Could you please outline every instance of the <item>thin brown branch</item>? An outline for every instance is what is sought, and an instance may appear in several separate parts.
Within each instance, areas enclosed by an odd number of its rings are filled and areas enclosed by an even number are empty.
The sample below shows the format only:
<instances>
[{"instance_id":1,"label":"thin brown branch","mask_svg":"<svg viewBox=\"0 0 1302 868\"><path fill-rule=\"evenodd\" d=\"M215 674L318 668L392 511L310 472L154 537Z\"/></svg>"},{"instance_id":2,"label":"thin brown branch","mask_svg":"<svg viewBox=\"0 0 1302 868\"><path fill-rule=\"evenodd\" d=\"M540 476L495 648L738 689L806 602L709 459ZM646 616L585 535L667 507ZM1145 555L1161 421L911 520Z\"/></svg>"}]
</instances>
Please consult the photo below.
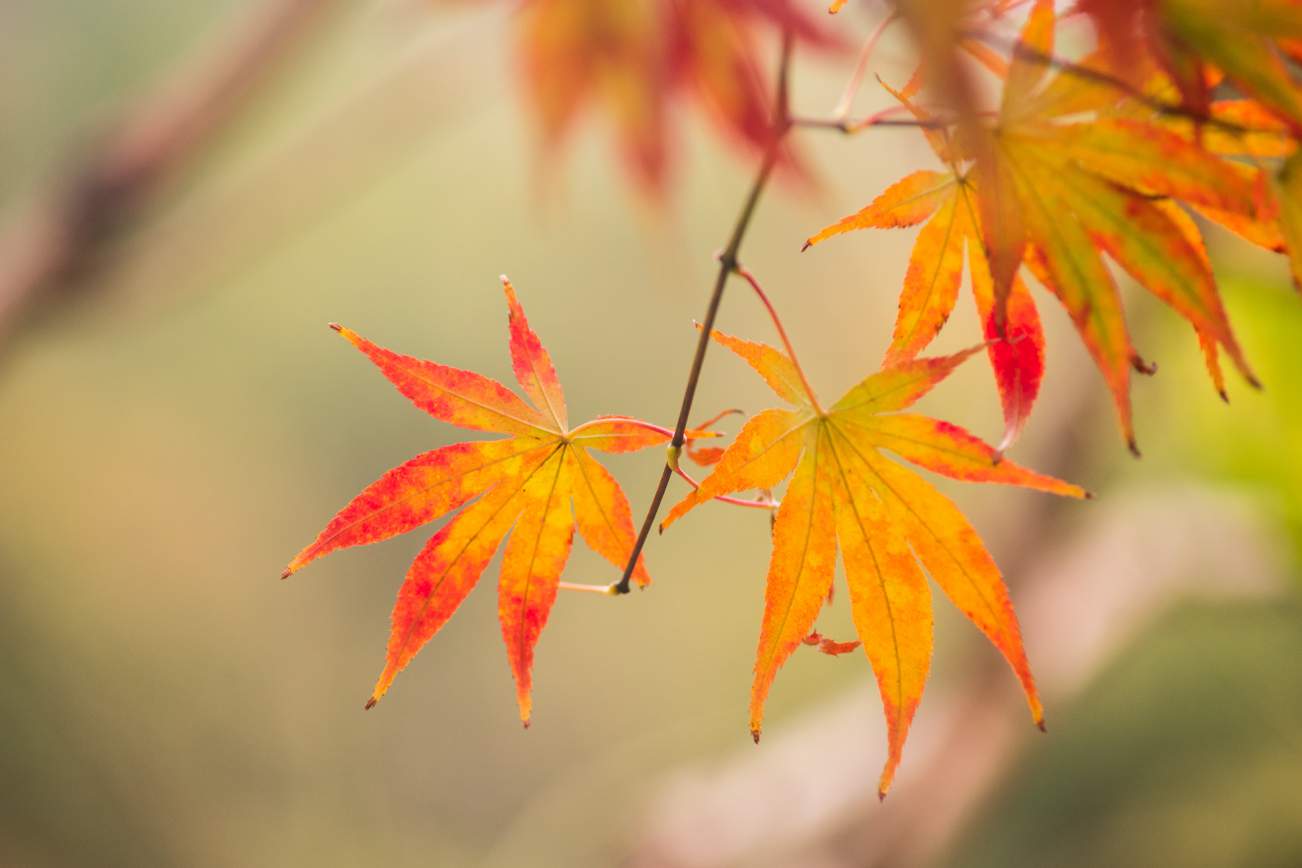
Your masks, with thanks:
<instances>
[{"instance_id":1,"label":"thin brown branch","mask_svg":"<svg viewBox=\"0 0 1302 868\"><path fill-rule=\"evenodd\" d=\"M902 118L892 118L879 113L859 120L828 118L794 117L790 119L790 126L797 128L830 130L849 135L871 128L884 127L934 129L946 128L954 124L950 121L939 119L930 120Z\"/></svg>"},{"instance_id":2,"label":"thin brown branch","mask_svg":"<svg viewBox=\"0 0 1302 868\"><path fill-rule=\"evenodd\" d=\"M735 272L749 284L768 313L786 352L796 370L801 383L815 410L821 415L823 411L800 363L793 346L773 304L753 273L739 264Z\"/></svg>"},{"instance_id":3,"label":"thin brown branch","mask_svg":"<svg viewBox=\"0 0 1302 868\"><path fill-rule=\"evenodd\" d=\"M0 237L0 339L38 302L88 275L103 264L102 250L177 171L194 159L234 118L259 85L338 4L329 0L278 0L243 15L193 67L172 79L180 82L164 87L123 116L83 160L76 164Z\"/></svg>"},{"instance_id":4,"label":"thin brown branch","mask_svg":"<svg viewBox=\"0 0 1302 868\"><path fill-rule=\"evenodd\" d=\"M559 590L587 593L593 593L601 595L610 596L614 594L613 586L607 585L598 585L582 583L577 583L565 581L559 581L557 586Z\"/></svg>"},{"instance_id":5,"label":"thin brown branch","mask_svg":"<svg viewBox=\"0 0 1302 868\"><path fill-rule=\"evenodd\" d=\"M719 267L702 325L683 396L679 414L669 448L669 455L621 578L614 587L617 593L629 593L632 573L655 523L670 480L674 473L673 465L685 441L685 433L713 328L728 279L736 268L741 244L750 225L760 198L781 155L783 142L792 125L789 110L789 73L793 38L788 28L783 32L778 69L772 133L759 168L725 247L719 256Z\"/></svg>"},{"instance_id":6,"label":"thin brown branch","mask_svg":"<svg viewBox=\"0 0 1302 868\"><path fill-rule=\"evenodd\" d=\"M715 501L746 508L762 509L772 511L777 509L780 505L780 501L771 498L751 499L739 498L727 495L718 495L713 498ZM686 471L682 468L681 463L675 461L673 469L675 474L685 481L695 490L700 488L700 483Z\"/></svg>"}]
</instances>

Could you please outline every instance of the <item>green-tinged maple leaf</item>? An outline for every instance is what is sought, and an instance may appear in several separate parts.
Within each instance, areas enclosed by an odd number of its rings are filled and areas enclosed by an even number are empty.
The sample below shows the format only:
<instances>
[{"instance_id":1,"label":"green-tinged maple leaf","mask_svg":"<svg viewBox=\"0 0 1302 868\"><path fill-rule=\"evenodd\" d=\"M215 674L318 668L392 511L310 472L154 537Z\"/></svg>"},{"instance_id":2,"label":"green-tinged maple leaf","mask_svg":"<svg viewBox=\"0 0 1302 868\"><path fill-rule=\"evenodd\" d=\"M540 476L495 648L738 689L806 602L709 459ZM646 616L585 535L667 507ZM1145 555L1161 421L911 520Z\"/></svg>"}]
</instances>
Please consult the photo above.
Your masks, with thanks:
<instances>
[{"instance_id":1,"label":"green-tinged maple leaf","mask_svg":"<svg viewBox=\"0 0 1302 868\"><path fill-rule=\"evenodd\" d=\"M1302 292L1302 153L1294 155L1287 160L1273 179L1272 187L1277 204L1281 236L1290 258L1291 274L1295 288Z\"/></svg>"},{"instance_id":2,"label":"green-tinged maple leaf","mask_svg":"<svg viewBox=\"0 0 1302 868\"><path fill-rule=\"evenodd\" d=\"M1079 112L1095 112L1097 117L1160 126L1213 154L1242 160L1237 171L1248 175L1257 194L1246 211L1231 211L1187 200L1185 208L1257 245L1274 252L1286 252L1278 194L1273 200L1268 164L1291 157L1298 149L1298 142L1288 124L1254 99L1230 96L1211 101L1194 116L1181 111L1181 92L1168 73L1144 56L1136 56L1126 65L1125 76L1114 68L1107 52L1095 52L1070 67L1071 73L1057 76L1036 100L1044 108L1052 107L1059 116ZM1225 79L1217 70L1207 69L1203 75L1209 88L1218 87ZM1138 84L1126 85L1127 77Z\"/></svg>"},{"instance_id":3,"label":"green-tinged maple leaf","mask_svg":"<svg viewBox=\"0 0 1302 868\"><path fill-rule=\"evenodd\" d=\"M1274 252L1288 254L1294 286L1302 290L1302 232L1298 231L1302 208L1302 186L1297 180L1300 158L1297 130L1268 106L1254 98L1228 97L1207 102L1197 117L1155 111L1154 105L1174 104L1182 97L1178 87L1166 72L1156 69L1145 79L1144 100L1123 94L1111 100L1107 116L1162 123L1166 128L1213 153L1242 160L1240 171L1249 172L1256 195L1248 210L1226 210L1190 202L1190 210L1257 245ZM1225 81L1220 70L1207 69L1203 77L1210 89ZM1212 340L1207 362L1216 379L1219 351ZM1302 58L1302 41L1282 41L1295 59ZM1195 227L1186 233L1200 239ZM1205 351L1210 343L1200 335ZM1294 14L1302 18L1302 4Z\"/></svg>"},{"instance_id":4,"label":"green-tinged maple leaf","mask_svg":"<svg viewBox=\"0 0 1302 868\"><path fill-rule=\"evenodd\" d=\"M777 511L750 705L750 729L758 741L765 702L777 671L800 644L810 639L819 612L830 591L839 547L847 576L854 624L880 688L888 730L888 758L879 785L883 796L889 787L928 674L933 638L932 603L923 568L1004 655L1022 684L1036 724L1044 718L1009 596L999 571L973 528L954 504L921 477L887 457L885 451L949 478L1017 485L1074 497L1087 496L1081 488L1000 460L995 450L961 427L904 411L980 347L950 356L897 360L852 388L830 408L823 410L791 353L717 332L711 335L751 365L790 407L764 410L748 420L710 474L665 517L665 528L704 501L746 489L769 489L792 477ZM814 639L826 652L843 653L851 645Z\"/></svg>"},{"instance_id":5,"label":"green-tinged maple leaf","mask_svg":"<svg viewBox=\"0 0 1302 868\"><path fill-rule=\"evenodd\" d=\"M1043 59L1052 55L1054 12L1051 0L1036 0L1011 61L1001 106L993 123L957 142L931 140L951 173L926 176L945 191L928 196L934 215L916 245L910 273L923 279L907 280L893 347L906 357L927 343L947 316L959 278L958 235L979 239L987 268L973 268L973 281L989 334L1008 336L1010 347L1035 345L1039 327L1021 324L1017 317L1034 315L1017 277L1023 264L1062 302L1110 388L1124 437L1136 452L1129 388L1132 369L1150 371L1132 345L1118 288L1104 254L1190 322L1203 345L1226 353L1248 382L1256 381L1231 329L1196 228L1167 199L1234 215L1251 215L1260 209L1260 182L1252 168L1225 159L1159 122L1110 114L1118 94L1102 97L1096 82L1082 86L1075 71L1053 74ZM1011 377L995 366L1011 435L1017 432L1017 412L1025 413L1030 403L1009 402ZM811 242L862 225L884 225L872 206L811 238ZM1035 374L1038 361L1028 352L1020 367ZM916 201L909 216L921 219L928 213Z\"/></svg>"},{"instance_id":6,"label":"green-tinged maple leaf","mask_svg":"<svg viewBox=\"0 0 1302 868\"><path fill-rule=\"evenodd\" d=\"M509 312L509 342L513 368L525 397L482 375L391 352L338 325L331 326L366 355L406 398L432 416L461 427L509 435L504 439L464 442L426 452L389 471L342 509L317 538L290 562L285 577L337 549L382 541L462 509L432 537L413 562L397 597L385 665L366 707L380 700L396 676L453 615L508 534L499 583L499 615L523 722L530 723L532 670L535 645L552 609L576 528L594 551L622 569L631 553L634 535L629 505L618 483L589 452L624 453L667 442L672 432L628 417L601 417L570 429L563 392L549 355L529 325L511 284L503 278ZM632 579L642 587L651 581L640 557Z\"/></svg>"},{"instance_id":7,"label":"green-tinged maple leaf","mask_svg":"<svg viewBox=\"0 0 1302 868\"><path fill-rule=\"evenodd\" d=\"M1298 133L1302 133L1302 92L1288 62L1302 55L1302 4L1292 0L1085 0L1080 0L1079 7L1097 21L1101 41L1124 74L1145 56L1160 65L1175 85L1182 107L1195 115L1208 116L1217 76L1223 75L1246 95Z\"/></svg>"}]
</instances>

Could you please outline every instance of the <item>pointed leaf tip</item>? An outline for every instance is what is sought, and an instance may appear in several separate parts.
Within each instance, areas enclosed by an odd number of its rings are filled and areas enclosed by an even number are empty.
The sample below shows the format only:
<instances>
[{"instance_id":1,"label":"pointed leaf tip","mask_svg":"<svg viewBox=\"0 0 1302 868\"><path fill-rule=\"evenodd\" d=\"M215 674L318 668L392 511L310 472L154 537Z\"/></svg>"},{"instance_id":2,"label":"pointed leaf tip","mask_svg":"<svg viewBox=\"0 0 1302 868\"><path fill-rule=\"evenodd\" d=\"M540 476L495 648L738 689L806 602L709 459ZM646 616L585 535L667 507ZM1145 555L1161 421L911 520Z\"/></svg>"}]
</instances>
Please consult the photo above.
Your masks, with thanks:
<instances>
[{"instance_id":1,"label":"pointed leaf tip","mask_svg":"<svg viewBox=\"0 0 1302 868\"><path fill-rule=\"evenodd\" d=\"M879 799L879 802L884 802L887 794L887 789L879 789L878 795Z\"/></svg>"},{"instance_id":2,"label":"pointed leaf tip","mask_svg":"<svg viewBox=\"0 0 1302 868\"><path fill-rule=\"evenodd\" d=\"M751 734L754 744L758 745L760 741L761 733L759 729L752 729Z\"/></svg>"},{"instance_id":3,"label":"pointed leaf tip","mask_svg":"<svg viewBox=\"0 0 1302 868\"><path fill-rule=\"evenodd\" d=\"M362 337L352 330L336 322L332 322L328 324L329 328L339 334L345 339L357 347L365 352L362 345L366 342Z\"/></svg>"},{"instance_id":4,"label":"pointed leaf tip","mask_svg":"<svg viewBox=\"0 0 1302 868\"><path fill-rule=\"evenodd\" d=\"M364 710L369 710L376 706L378 699L372 695L367 701L364 706Z\"/></svg>"},{"instance_id":5,"label":"pointed leaf tip","mask_svg":"<svg viewBox=\"0 0 1302 868\"><path fill-rule=\"evenodd\" d=\"M1047 733L1047 727L1044 719L1042 717L1036 724L1038 729L1043 733Z\"/></svg>"},{"instance_id":6,"label":"pointed leaf tip","mask_svg":"<svg viewBox=\"0 0 1302 868\"><path fill-rule=\"evenodd\" d=\"M288 578L292 575L293 571L292 569L285 569L280 576L280 580L284 580Z\"/></svg>"},{"instance_id":7,"label":"pointed leaf tip","mask_svg":"<svg viewBox=\"0 0 1302 868\"><path fill-rule=\"evenodd\" d=\"M1128 448L1134 458L1138 459L1142 458L1142 454L1137 444L1137 442L1133 437L1128 440Z\"/></svg>"}]
</instances>

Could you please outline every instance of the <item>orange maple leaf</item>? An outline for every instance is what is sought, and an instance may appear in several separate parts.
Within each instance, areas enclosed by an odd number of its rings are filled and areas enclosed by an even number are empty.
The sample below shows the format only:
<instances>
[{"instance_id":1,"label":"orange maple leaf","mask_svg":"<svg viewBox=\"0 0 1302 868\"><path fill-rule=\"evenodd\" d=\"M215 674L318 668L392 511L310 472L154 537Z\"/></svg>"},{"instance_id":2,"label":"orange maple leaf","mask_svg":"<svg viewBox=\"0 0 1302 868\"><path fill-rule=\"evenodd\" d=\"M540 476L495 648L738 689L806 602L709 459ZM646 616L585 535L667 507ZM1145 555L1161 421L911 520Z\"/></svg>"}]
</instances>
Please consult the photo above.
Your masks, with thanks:
<instances>
[{"instance_id":1,"label":"orange maple leaf","mask_svg":"<svg viewBox=\"0 0 1302 868\"><path fill-rule=\"evenodd\" d=\"M884 449L926 469L955 479L1017 485L1073 497L1087 497L1083 489L999 459L994 449L958 426L904 411L981 346L951 356L900 360L859 383L828 409L821 407L781 330L786 352L714 331L711 336L749 363L792 408L767 409L749 419L709 476L668 513L662 530L706 500L747 489L772 488L794 473L777 510L750 705L750 730L759 739L765 701L778 669L809 635L832 586L838 546L843 556L855 626L878 682L888 727L888 759L880 781L880 794L888 790L928 674L933 638L931 595L921 570L924 566L943 591L1004 655L1022 684L1035 722L1042 725L1043 714L1009 596L999 571L973 528L955 505L919 476L882 455Z\"/></svg>"},{"instance_id":2,"label":"orange maple leaf","mask_svg":"<svg viewBox=\"0 0 1302 868\"><path fill-rule=\"evenodd\" d=\"M586 104L592 102L610 114L629 173L651 192L662 187L667 166L666 119L667 71L664 62L658 10L644 2L610 3L599 0L530 0L521 10L517 23L518 48L515 54L521 66L523 85L542 131L544 147L554 154L572 128Z\"/></svg>"},{"instance_id":3,"label":"orange maple leaf","mask_svg":"<svg viewBox=\"0 0 1302 868\"><path fill-rule=\"evenodd\" d=\"M890 187L864 209L824 229L807 240L807 248L837 234L861 228L890 228L911 226L926 221L915 242L906 273L893 335L883 363L889 364L913 358L935 338L953 312L963 275L965 247L969 262L973 294L986 337L992 340L987 350L998 387L1007 427L999 450L1010 447L1023 429L1038 394L1044 371L1044 335L1035 303L1021 279L1015 279L1008 296L1003 341L995 315L995 301L987 262L973 219L966 176L920 169Z\"/></svg>"},{"instance_id":4,"label":"orange maple leaf","mask_svg":"<svg viewBox=\"0 0 1302 868\"><path fill-rule=\"evenodd\" d=\"M993 343L991 355L1015 353L1020 339L1027 357L1009 369L1026 372L1020 379L996 368L1008 424L1007 445L1025 420L1042 368L1035 346L1042 340L1030 298L1017 281L1023 263L1063 303L1111 390L1123 436L1136 453L1129 388L1132 369L1151 372L1131 344L1118 287L1103 258L1104 252L1139 283L1189 321L1211 359L1223 348L1248 383L1257 383L1231 329L1196 227L1173 200L1234 215L1249 215L1258 211L1260 182L1252 168L1222 158L1160 123L1112 113L1120 95L1068 72L1050 77L1042 58L1052 54L1054 23L1052 0L1036 0L1013 57L997 118L972 141L955 141L934 131L927 137L950 173L918 172L888 190L874 204L813 236L809 243L862 226L910 225L937 214L920 235L909 271L926 279L906 281L894 347L905 357L930 341L949 313L961 274L961 238L971 239L973 285L988 334L1009 337L1005 350ZM1217 368L1212 375L1219 390L1222 386Z\"/></svg>"},{"instance_id":5,"label":"orange maple leaf","mask_svg":"<svg viewBox=\"0 0 1302 868\"><path fill-rule=\"evenodd\" d=\"M1163 68L1179 92L1180 106L1196 116L1210 116L1216 78L1222 76L1297 133L1302 135L1302 91L1289 63L1302 55L1302 5L1292 0L1260 0L1249 4L1238 0L1079 0L1080 10L1094 17L1100 41L1123 75L1136 68L1136 59L1147 56Z\"/></svg>"},{"instance_id":6,"label":"orange maple leaf","mask_svg":"<svg viewBox=\"0 0 1302 868\"><path fill-rule=\"evenodd\" d=\"M394 353L339 325L331 326L366 355L406 398L434 417L461 427L507 434L507 439L463 442L424 453L385 473L340 511L315 540L291 561L283 577L338 549L385 540L466 507L431 538L411 566L397 597L385 665L366 707L373 706L416 653L441 629L472 589L508 532L499 585L499 614L523 723L530 724L533 651L555 600L576 527L592 549L622 569L632 549L634 534L629 504L617 481L588 452L624 453L667 442L671 431L628 417L600 417L570 429L562 388L547 352L528 323L510 282L502 278L509 309L510 352L514 372L526 398L482 375ZM640 557L632 577L642 587L651 580Z\"/></svg>"},{"instance_id":7,"label":"orange maple leaf","mask_svg":"<svg viewBox=\"0 0 1302 868\"><path fill-rule=\"evenodd\" d=\"M610 117L631 175L652 195L663 191L671 157L670 103L685 97L697 102L730 140L758 152L769 145L773 130L772 105L760 78L756 32L768 26L789 29L803 44L827 52L845 47L841 39L824 31L792 0L578 0L527 0L518 21L518 54L525 90L542 129L545 148L554 153L589 104ZM794 156L784 149L784 166L795 168Z\"/></svg>"}]
</instances>

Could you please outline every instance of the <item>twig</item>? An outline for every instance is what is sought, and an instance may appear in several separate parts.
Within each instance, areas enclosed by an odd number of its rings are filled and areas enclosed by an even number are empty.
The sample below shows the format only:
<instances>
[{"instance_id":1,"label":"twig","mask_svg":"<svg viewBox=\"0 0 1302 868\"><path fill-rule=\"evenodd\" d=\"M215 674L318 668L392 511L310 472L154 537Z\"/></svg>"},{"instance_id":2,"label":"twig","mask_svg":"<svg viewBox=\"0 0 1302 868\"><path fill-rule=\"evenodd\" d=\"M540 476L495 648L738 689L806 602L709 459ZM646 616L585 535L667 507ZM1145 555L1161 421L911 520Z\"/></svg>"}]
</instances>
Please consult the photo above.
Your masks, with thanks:
<instances>
[{"instance_id":1,"label":"twig","mask_svg":"<svg viewBox=\"0 0 1302 868\"><path fill-rule=\"evenodd\" d=\"M875 127L889 127L935 129L945 128L954 125L951 121L940 119L924 119L892 118L887 115L899 107L891 108L859 120L853 120L842 118L822 118L794 117L790 119L791 127L832 130L846 134L851 134Z\"/></svg>"},{"instance_id":2,"label":"twig","mask_svg":"<svg viewBox=\"0 0 1302 868\"><path fill-rule=\"evenodd\" d=\"M557 589L575 592L593 593L608 596L615 595L614 586L608 585L598 585L560 581Z\"/></svg>"},{"instance_id":3,"label":"twig","mask_svg":"<svg viewBox=\"0 0 1302 868\"><path fill-rule=\"evenodd\" d=\"M603 437L607 435L585 435L581 433L585 428L598 426L603 422L617 420L671 437L674 433L663 426L630 417L614 416L603 416L585 423L573 429L570 433L571 442L580 442L586 437ZM713 499L720 502L743 507L773 510L777 508L778 502L771 499L759 500L746 499L725 495L717 495ZM668 461L673 471L695 489L700 487L700 483L683 469L675 452ZM733 408L721 412L701 425L702 429L727 415L742 412ZM684 442L690 439L684 431Z\"/></svg>"},{"instance_id":4,"label":"twig","mask_svg":"<svg viewBox=\"0 0 1302 868\"><path fill-rule=\"evenodd\" d=\"M785 329L775 309L768 296L752 273L739 264L736 268L736 273L746 281L751 287L768 313L778 333L784 348L794 367L802 385L817 412L821 415L823 411L799 361Z\"/></svg>"},{"instance_id":5,"label":"twig","mask_svg":"<svg viewBox=\"0 0 1302 868\"><path fill-rule=\"evenodd\" d=\"M727 244L719 257L719 268L702 326L684 392L679 415L669 447L667 459L655 492L631 552L622 577L615 586L617 593L629 593L632 574L656 519L685 438L684 434L694 399L710 338L728 278L736 268L739 251L761 195L782 153L782 143L791 126L789 107L789 71L792 48L792 35L789 28L783 30L777 79L775 109L772 133L758 172L742 207Z\"/></svg>"},{"instance_id":6,"label":"twig","mask_svg":"<svg viewBox=\"0 0 1302 868\"><path fill-rule=\"evenodd\" d=\"M750 499L739 498L727 495L716 495L713 500L735 506L776 511L780 505L780 501L772 498ZM681 467L681 462L674 460L673 472L690 485L695 490L700 488L700 483Z\"/></svg>"}]
</instances>

